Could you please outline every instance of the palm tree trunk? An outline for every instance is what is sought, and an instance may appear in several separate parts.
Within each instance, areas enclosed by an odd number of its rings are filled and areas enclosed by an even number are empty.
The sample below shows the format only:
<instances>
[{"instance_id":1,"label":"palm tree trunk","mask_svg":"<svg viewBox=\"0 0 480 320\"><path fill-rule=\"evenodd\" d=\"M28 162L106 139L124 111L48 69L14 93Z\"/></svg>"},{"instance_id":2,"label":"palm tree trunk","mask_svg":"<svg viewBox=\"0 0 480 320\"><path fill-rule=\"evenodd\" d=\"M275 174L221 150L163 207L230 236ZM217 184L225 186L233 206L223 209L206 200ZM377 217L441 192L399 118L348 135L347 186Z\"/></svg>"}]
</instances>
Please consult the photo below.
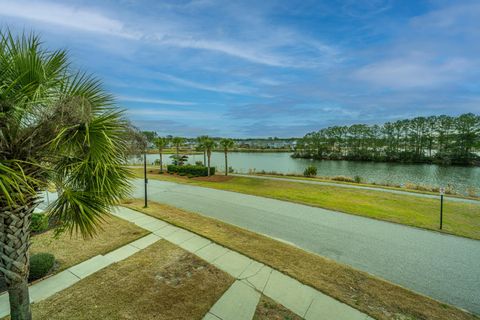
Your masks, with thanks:
<instances>
[{"instance_id":1,"label":"palm tree trunk","mask_svg":"<svg viewBox=\"0 0 480 320\"><path fill-rule=\"evenodd\" d=\"M210 176L210 160L211 156L210 152L207 152L208 164L207 171L207 175Z\"/></svg>"},{"instance_id":2,"label":"palm tree trunk","mask_svg":"<svg viewBox=\"0 0 480 320\"><path fill-rule=\"evenodd\" d=\"M204 155L204 162L203 162L205 166L206 164L206 151L205 149L203 153Z\"/></svg>"},{"instance_id":3,"label":"palm tree trunk","mask_svg":"<svg viewBox=\"0 0 480 320\"><path fill-rule=\"evenodd\" d=\"M227 154L227 150L225 150L225 175L228 176L228 165Z\"/></svg>"},{"instance_id":4,"label":"palm tree trunk","mask_svg":"<svg viewBox=\"0 0 480 320\"><path fill-rule=\"evenodd\" d=\"M160 156L160 173L163 173L163 164L162 153L161 150L159 154Z\"/></svg>"},{"instance_id":5,"label":"palm tree trunk","mask_svg":"<svg viewBox=\"0 0 480 320\"><path fill-rule=\"evenodd\" d=\"M0 214L0 239L1 243L0 256L0 270L4 275L9 296L11 315L12 320L31 320L31 314L28 287L29 262L30 230L31 216L33 211L36 206L36 198L29 198L26 204L14 206L7 206L5 201L1 201Z\"/></svg>"}]
</instances>

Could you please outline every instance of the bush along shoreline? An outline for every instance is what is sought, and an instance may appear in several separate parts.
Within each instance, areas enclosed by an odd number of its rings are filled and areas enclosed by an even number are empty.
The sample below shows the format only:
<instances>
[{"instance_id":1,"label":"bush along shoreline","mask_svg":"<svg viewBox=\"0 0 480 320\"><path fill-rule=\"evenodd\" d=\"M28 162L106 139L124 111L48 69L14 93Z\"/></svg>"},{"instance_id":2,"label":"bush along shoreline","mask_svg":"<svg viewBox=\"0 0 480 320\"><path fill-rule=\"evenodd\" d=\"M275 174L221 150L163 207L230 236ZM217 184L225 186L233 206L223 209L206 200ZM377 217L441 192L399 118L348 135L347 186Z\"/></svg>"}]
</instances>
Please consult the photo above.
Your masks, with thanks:
<instances>
[{"instance_id":1,"label":"bush along shoreline","mask_svg":"<svg viewBox=\"0 0 480 320\"><path fill-rule=\"evenodd\" d=\"M175 173L181 176L194 177L199 177L208 176L208 167L199 165L167 165L167 172L170 173ZM215 167L210 167L210 175L215 175Z\"/></svg>"}]
</instances>

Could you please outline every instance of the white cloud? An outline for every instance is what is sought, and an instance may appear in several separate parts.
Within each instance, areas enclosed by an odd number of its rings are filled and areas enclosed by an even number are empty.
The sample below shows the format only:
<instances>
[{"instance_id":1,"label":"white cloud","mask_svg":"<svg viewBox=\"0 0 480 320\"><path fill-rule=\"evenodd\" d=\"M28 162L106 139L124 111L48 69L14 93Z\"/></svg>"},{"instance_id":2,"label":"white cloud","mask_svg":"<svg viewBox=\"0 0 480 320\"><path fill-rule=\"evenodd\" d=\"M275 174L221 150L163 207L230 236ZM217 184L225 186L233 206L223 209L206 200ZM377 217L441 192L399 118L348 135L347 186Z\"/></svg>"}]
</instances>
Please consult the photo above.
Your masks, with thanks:
<instances>
[{"instance_id":1,"label":"white cloud","mask_svg":"<svg viewBox=\"0 0 480 320\"><path fill-rule=\"evenodd\" d=\"M253 88L246 87L242 85L236 84L227 84L215 86L189 80L170 75L161 73L162 74L157 74L159 77L166 81L179 85L197 89L215 92L234 94L248 94L252 93Z\"/></svg>"},{"instance_id":2,"label":"white cloud","mask_svg":"<svg viewBox=\"0 0 480 320\"><path fill-rule=\"evenodd\" d=\"M416 60L413 57L409 58L400 58L371 64L361 68L353 75L358 79L366 81L381 87L386 87L396 89L435 87L453 82L459 79L464 72L469 69L470 64L465 59L451 59L443 63L431 63L420 60Z\"/></svg>"},{"instance_id":3,"label":"white cloud","mask_svg":"<svg viewBox=\"0 0 480 320\"><path fill-rule=\"evenodd\" d=\"M99 12L86 9L73 7L51 2L16 1L0 0L0 15L24 19L40 21L40 22L86 31L118 36L128 38L137 38L139 34L126 29L122 22L108 17Z\"/></svg>"},{"instance_id":4,"label":"white cloud","mask_svg":"<svg viewBox=\"0 0 480 320\"><path fill-rule=\"evenodd\" d=\"M185 101L172 100L162 99L155 99L138 97L124 96L119 96L116 98L120 101L138 102L142 103L157 104L176 105L185 106L194 105L197 103Z\"/></svg>"},{"instance_id":5,"label":"white cloud","mask_svg":"<svg viewBox=\"0 0 480 320\"><path fill-rule=\"evenodd\" d=\"M172 119L173 118L177 119L181 118L194 120L207 119L213 120L214 119L219 119L221 116L217 113L202 111L180 110L151 109L131 109L126 112L133 118L138 116L142 118L146 116L150 117L155 117Z\"/></svg>"},{"instance_id":6,"label":"white cloud","mask_svg":"<svg viewBox=\"0 0 480 320\"><path fill-rule=\"evenodd\" d=\"M255 19L258 24L240 28L240 32L244 33L241 41L233 41L230 36L219 36L211 31L212 25L210 21L193 21L177 14L171 15L169 11L159 13L158 19L154 21L127 13L128 18L119 19L113 16L113 10L107 15L96 8L62 4L49 1L32 1L22 0L16 1L0 0L0 15L30 20L77 30L138 40L145 44L208 51L229 56L253 63L274 67L282 67L305 68L324 66L337 59L338 52L335 48L315 39L311 39L299 33L287 28L277 27L271 30L269 25L261 19ZM123 21L131 21L127 26Z\"/></svg>"},{"instance_id":7,"label":"white cloud","mask_svg":"<svg viewBox=\"0 0 480 320\"><path fill-rule=\"evenodd\" d=\"M259 49L247 49L255 47L250 44L235 44L222 41L203 39L172 37L166 37L160 36L157 41L161 44L185 48L205 50L218 52L252 62L276 67L295 66L295 65L283 58L270 53L262 53Z\"/></svg>"}]
</instances>

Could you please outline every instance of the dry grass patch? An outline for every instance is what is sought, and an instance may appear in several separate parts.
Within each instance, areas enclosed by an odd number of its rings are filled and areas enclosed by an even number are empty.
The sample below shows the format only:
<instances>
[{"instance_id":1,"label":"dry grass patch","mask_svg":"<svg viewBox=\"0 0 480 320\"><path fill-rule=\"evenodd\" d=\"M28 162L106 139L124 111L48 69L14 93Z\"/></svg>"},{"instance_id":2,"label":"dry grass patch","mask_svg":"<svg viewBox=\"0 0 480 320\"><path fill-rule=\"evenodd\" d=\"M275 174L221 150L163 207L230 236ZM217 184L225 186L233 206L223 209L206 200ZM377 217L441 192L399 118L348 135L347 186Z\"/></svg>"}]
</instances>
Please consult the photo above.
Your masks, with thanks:
<instances>
[{"instance_id":1,"label":"dry grass patch","mask_svg":"<svg viewBox=\"0 0 480 320\"><path fill-rule=\"evenodd\" d=\"M257 306L256 311L254 315L253 320L301 320L303 319L288 309L269 298L262 295L262 296Z\"/></svg>"},{"instance_id":2,"label":"dry grass patch","mask_svg":"<svg viewBox=\"0 0 480 320\"><path fill-rule=\"evenodd\" d=\"M78 320L131 319L154 319L158 320L175 319L201 319L235 280L230 276L180 248L171 244L163 239L153 245L116 264L110 266L86 278L69 288L58 293L46 300L33 305L33 319L66 320L74 319Z\"/></svg>"},{"instance_id":3,"label":"dry grass patch","mask_svg":"<svg viewBox=\"0 0 480 320\"><path fill-rule=\"evenodd\" d=\"M194 232L270 266L347 304L378 319L421 319L441 320L445 319L456 320L479 319L461 310L416 293L334 261L258 234L217 220L169 206L153 202L149 202L149 208L144 209L142 200L132 200L125 203L126 207L145 213Z\"/></svg>"},{"instance_id":4,"label":"dry grass patch","mask_svg":"<svg viewBox=\"0 0 480 320\"><path fill-rule=\"evenodd\" d=\"M45 252L52 253L56 258L58 265L57 271L61 271L97 255L107 253L139 238L149 233L149 232L139 227L134 224L113 216L107 216L101 226L102 228L94 238L88 239L84 239L79 235L62 234L59 238L54 238L54 230L49 231L32 237L32 244L30 248L30 253L33 254L41 252Z\"/></svg>"}]
</instances>

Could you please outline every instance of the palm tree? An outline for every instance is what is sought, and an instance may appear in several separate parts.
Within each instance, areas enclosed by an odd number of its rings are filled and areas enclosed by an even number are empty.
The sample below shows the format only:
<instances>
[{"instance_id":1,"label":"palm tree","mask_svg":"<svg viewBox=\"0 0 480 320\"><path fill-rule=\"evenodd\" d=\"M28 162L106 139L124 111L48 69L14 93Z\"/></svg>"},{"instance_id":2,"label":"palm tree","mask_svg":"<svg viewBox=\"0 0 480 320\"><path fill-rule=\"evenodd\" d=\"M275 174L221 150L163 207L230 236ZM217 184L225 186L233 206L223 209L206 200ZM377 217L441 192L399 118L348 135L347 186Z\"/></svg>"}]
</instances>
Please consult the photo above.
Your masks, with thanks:
<instances>
[{"instance_id":1,"label":"palm tree","mask_svg":"<svg viewBox=\"0 0 480 320\"><path fill-rule=\"evenodd\" d=\"M172 142L176 148L176 152L177 158L179 155L179 148L184 144L185 140L184 138L180 137L174 137L172 140Z\"/></svg>"},{"instance_id":2,"label":"palm tree","mask_svg":"<svg viewBox=\"0 0 480 320\"><path fill-rule=\"evenodd\" d=\"M205 135L203 136L201 136L197 137L197 148L203 152L204 159L203 164L206 165L206 150L204 145L204 141L208 139L209 139L209 137Z\"/></svg>"},{"instance_id":3,"label":"palm tree","mask_svg":"<svg viewBox=\"0 0 480 320\"><path fill-rule=\"evenodd\" d=\"M208 138L204 140L203 144L205 148L206 151L208 164L207 169L207 175L210 176L210 172L211 154L212 150L216 147L216 143L213 139L209 138Z\"/></svg>"},{"instance_id":4,"label":"palm tree","mask_svg":"<svg viewBox=\"0 0 480 320\"><path fill-rule=\"evenodd\" d=\"M162 157L163 149L167 146L168 142L168 139L164 137L159 137L155 139L154 142L159 151L160 169L160 173L163 173L163 161Z\"/></svg>"},{"instance_id":5,"label":"palm tree","mask_svg":"<svg viewBox=\"0 0 480 320\"><path fill-rule=\"evenodd\" d=\"M227 156L228 150L232 148L234 146L234 142L233 139L225 138L220 141L220 145L222 146L224 150L225 160L225 174L227 177L228 173L228 161Z\"/></svg>"},{"instance_id":6,"label":"palm tree","mask_svg":"<svg viewBox=\"0 0 480 320\"><path fill-rule=\"evenodd\" d=\"M42 48L38 37L34 35L13 36L9 31L0 32L0 231L0 271L5 279L9 296L12 319L31 319L28 287L30 231L31 215L41 199L40 193L50 181L56 185L59 198L48 207L50 217L61 223L57 232L78 232L85 237L93 236L104 217L116 203L130 192L129 179L131 175L127 168L123 167L125 160L127 124L122 115L114 106L112 96L104 92L97 80L82 73L71 73L66 52L62 50L49 51Z\"/></svg>"}]
</instances>

